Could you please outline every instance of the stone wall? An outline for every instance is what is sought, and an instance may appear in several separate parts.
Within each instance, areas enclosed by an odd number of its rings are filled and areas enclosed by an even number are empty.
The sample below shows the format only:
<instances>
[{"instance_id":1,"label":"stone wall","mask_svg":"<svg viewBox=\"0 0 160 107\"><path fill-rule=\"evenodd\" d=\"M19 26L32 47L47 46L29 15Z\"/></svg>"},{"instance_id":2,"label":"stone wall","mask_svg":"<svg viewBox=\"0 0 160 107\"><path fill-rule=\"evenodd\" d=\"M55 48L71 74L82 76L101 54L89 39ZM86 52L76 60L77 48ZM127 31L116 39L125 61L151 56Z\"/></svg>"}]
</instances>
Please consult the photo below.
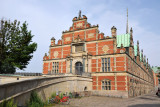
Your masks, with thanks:
<instances>
[{"instance_id":1,"label":"stone wall","mask_svg":"<svg viewBox=\"0 0 160 107\"><path fill-rule=\"evenodd\" d=\"M7 100L13 98L14 98L16 102L17 102L19 106L25 105L26 101L28 101L30 94L32 90L36 90L40 96L43 100L47 100L51 95L54 92L59 92L57 91L66 92L80 92L84 91L85 87L87 87L87 90L85 91L91 91L92 86L92 78L87 77L73 76L63 76L59 77L47 77L39 78L28 80L11 83L6 84L2 85L0 85L0 102L1 102L5 99Z\"/></svg>"},{"instance_id":2,"label":"stone wall","mask_svg":"<svg viewBox=\"0 0 160 107\"><path fill-rule=\"evenodd\" d=\"M124 91L112 90L93 90L92 93L92 95L101 96L113 97L124 98L128 98L128 91Z\"/></svg>"}]
</instances>

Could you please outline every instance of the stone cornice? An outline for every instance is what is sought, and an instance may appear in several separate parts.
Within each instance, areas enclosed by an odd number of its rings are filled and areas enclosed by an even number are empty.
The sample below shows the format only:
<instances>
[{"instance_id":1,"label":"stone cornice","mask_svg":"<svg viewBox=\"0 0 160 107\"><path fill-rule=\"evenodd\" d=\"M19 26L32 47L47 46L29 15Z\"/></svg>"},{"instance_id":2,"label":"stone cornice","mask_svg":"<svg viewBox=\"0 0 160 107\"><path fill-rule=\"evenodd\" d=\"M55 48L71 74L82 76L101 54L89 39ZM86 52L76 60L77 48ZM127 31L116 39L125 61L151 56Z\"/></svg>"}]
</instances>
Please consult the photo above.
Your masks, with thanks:
<instances>
[{"instance_id":1,"label":"stone cornice","mask_svg":"<svg viewBox=\"0 0 160 107\"><path fill-rule=\"evenodd\" d=\"M72 20L74 22L85 21L88 19L86 18L82 18L84 19Z\"/></svg>"},{"instance_id":2,"label":"stone cornice","mask_svg":"<svg viewBox=\"0 0 160 107\"><path fill-rule=\"evenodd\" d=\"M148 74L146 70L133 59L130 55L126 53L127 57L128 55L133 62L134 60L134 64L135 62L145 73L151 77L152 77L152 76Z\"/></svg>"},{"instance_id":3,"label":"stone cornice","mask_svg":"<svg viewBox=\"0 0 160 107\"><path fill-rule=\"evenodd\" d=\"M89 41L84 41L81 43L95 43L105 41L112 40L113 38L112 37L110 38L101 39ZM75 42L71 42L71 44L67 44L59 45L49 46L50 48L54 47L58 48L56 47L59 47L71 46L72 43L77 43Z\"/></svg>"},{"instance_id":4,"label":"stone cornice","mask_svg":"<svg viewBox=\"0 0 160 107\"><path fill-rule=\"evenodd\" d=\"M108 54L96 55L88 55L91 56L99 56L112 55L123 55L121 54L125 55L125 53L115 53L113 54ZM56 58L58 59L53 59L44 60L42 61L47 61L60 60L65 60L67 58ZM83 51L82 53L84 53Z\"/></svg>"},{"instance_id":5,"label":"stone cornice","mask_svg":"<svg viewBox=\"0 0 160 107\"><path fill-rule=\"evenodd\" d=\"M90 26L92 27L81 29L77 30L69 31L62 32L62 34L65 34L75 32L83 31L84 29L84 31L89 29L98 28L98 26Z\"/></svg>"}]
</instances>

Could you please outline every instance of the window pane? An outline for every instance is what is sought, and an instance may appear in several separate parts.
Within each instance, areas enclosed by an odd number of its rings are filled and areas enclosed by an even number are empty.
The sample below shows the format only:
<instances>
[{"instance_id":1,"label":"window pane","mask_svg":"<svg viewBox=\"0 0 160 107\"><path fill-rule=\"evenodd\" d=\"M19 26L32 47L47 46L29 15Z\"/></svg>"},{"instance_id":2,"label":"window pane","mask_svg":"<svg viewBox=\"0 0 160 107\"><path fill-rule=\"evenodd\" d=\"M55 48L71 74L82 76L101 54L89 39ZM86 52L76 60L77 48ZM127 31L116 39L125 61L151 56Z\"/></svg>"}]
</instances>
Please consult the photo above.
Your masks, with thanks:
<instances>
[{"instance_id":1,"label":"window pane","mask_svg":"<svg viewBox=\"0 0 160 107\"><path fill-rule=\"evenodd\" d=\"M109 90L111 90L111 86L108 86Z\"/></svg>"},{"instance_id":2,"label":"window pane","mask_svg":"<svg viewBox=\"0 0 160 107\"><path fill-rule=\"evenodd\" d=\"M83 69L84 68L80 67L80 71L83 71Z\"/></svg>"},{"instance_id":3,"label":"window pane","mask_svg":"<svg viewBox=\"0 0 160 107\"><path fill-rule=\"evenodd\" d=\"M102 83L102 90L111 90L111 81L107 80L103 80Z\"/></svg>"},{"instance_id":4,"label":"window pane","mask_svg":"<svg viewBox=\"0 0 160 107\"><path fill-rule=\"evenodd\" d=\"M108 72L110 72L110 67L108 67Z\"/></svg>"},{"instance_id":5,"label":"window pane","mask_svg":"<svg viewBox=\"0 0 160 107\"><path fill-rule=\"evenodd\" d=\"M108 66L110 66L110 58L108 58Z\"/></svg>"},{"instance_id":6,"label":"window pane","mask_svg":"<svg viewBox=\"0 0 160 107\"><path fill-rule=\"evenodd\" d=\"M107 86L107 81L105 81L105 85Z\"/></svg>"},{"instance_id":7,"label":"window pane","mask_svg":"<svg viewBox=\"0 0 160 107\"><path fill-rule=\"evenodd\" d=\"M107 72L107 67L105 67L105 72Z\"/></svg>"},{"instance_id":8,"label":"window pane","mask_svg":"<svg viewBox=\"0 0 160 107\"><path fill-rule=\"evenodd\" d=\"M102 58L102 72L110 72L110 58Z\"/></svg>"},{"instance_id":9,"label":"window pane","mask_svg":"<svg viewBox=\"0 0 160 107\"><path fill-rule=\"evenodd\" d=\"M104 67L102 67L102 72L104 72Z\"/></svg>"},{"instance_id":10,"label":"window pane","mask_svg":"<svg viewBox=\"0 0 160 107\"><path fill-rule=\"evenodd\" d=\"M102 90L104 90L104 86L102 86Z\"/></svg>"},{"instance_id":11,"label":"window pane","mask_svg":"<svg viewBox=\"0 0 160 107\"><path fill-rule=\"evenodd\" d=\"M105 90L108 90L107 87L108 86L105 86Z\"/></svg>"},{"instance_id":12,"label":"window pane","mask_svg":"<svg viewBox=\"0 0 160 107\"><path fill-rule=\"evenodd\" d=\"M108 62L110 62L110 58L108 58Z\"/></svg>"},{"instance_id":13,"label":"window pane","mask_svg":"<svg viewBox=\"0 0 160 107\"><path fill-rule=\"evenodd\" d=\"M102 85L104 86L104 81L102 81Z\"/></svg>"},{"instance_id":14,"label":"window pane","mask_svg":"<svg viewBox=\"0 0 160 107\"><path fill-rule=\"evenodd\" d=\"M111 82L109 80L108 83L109 87L111 84Z\"/></svg>"},{"instance_id":15,"label":"window pane","mask_svg":"<svg viewBox=\"0 0 160 107\"><path fill-rule=\"evenodd\" d=\"M107 62L107 58L105 58L105 64Z\"/></svg>"},{"instance_id":16,"label":"window pane","mask_svg":"<svg viewBox=\"0 0 160 107\"><path fill-rule=\"evenodd\" d=\"M105 63L105 67L107 67L107 63Z\"/></svg>"},{"instance_id":17,"label":"window pane","mask_svg":"<svg viewBox=\"0 0 160 107\"><path fill-rule=\"evenodd\" d=\"M102 58L102 63L104 63L104 58Z\"/></svg>"}]
</instances>

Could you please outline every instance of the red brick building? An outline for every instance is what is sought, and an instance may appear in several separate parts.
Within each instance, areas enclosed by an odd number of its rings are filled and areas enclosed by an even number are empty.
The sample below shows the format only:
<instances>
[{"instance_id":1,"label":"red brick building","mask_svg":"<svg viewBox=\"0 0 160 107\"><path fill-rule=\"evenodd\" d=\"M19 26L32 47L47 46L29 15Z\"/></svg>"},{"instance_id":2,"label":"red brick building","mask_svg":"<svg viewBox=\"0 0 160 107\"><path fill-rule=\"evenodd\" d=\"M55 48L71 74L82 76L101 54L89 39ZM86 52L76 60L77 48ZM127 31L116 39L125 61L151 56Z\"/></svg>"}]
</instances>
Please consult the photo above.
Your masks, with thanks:
<instances>
[{"instance_id":1,"label":"red brick building","mask_svg":"<svg viewBox=\"0 0 160 107\"><path fill-rule=\"evenodd\" d=\"M143 49L140 53L139 45L139 41L135 46L133 40L133 32L132 27L128 33L128 26L126 34L121 35L117 35L117 29L113 26L111 29L111 36L105 36L104 33L100 33L97 25L92 25L87 22L87 18L84 14L82 17L80 12L78 17L73 17L73 23L69 30L62 33L62 39L57 41L59 42L56 45L54 36L51 39L51 43L49 51L49 55L45 54L43 58L43 74L57 74L62 73L67 74L80 75L84 76L89 75L93 78L92 89L94 95L102 95L111 96L126 97L135 96L150 92L154 86L154 78L153 71L148 63L148 59L143 55Z\"/></svg>"}]
</instances>

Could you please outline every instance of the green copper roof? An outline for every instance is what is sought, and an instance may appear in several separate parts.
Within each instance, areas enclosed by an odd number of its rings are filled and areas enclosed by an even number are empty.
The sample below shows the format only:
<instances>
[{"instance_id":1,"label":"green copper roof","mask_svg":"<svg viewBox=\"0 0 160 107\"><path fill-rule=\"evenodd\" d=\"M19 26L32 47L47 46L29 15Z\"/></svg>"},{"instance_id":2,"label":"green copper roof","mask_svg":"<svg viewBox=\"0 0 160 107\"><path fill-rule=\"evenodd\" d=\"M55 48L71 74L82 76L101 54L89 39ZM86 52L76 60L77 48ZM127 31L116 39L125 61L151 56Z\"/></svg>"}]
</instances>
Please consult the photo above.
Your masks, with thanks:
<instances>
[{"instance_id":1,"label":"green copper roof","mask_svg":"<svg viewBox=\"0 0 160 107\"><path fill-rule=\"evenodd\" d=\"M142 61L142 55L140 51L140 61Z\"/></svg>"},{"instance_id":2,"label":"green copper roof","mask_svg":"<svg viewBox=\"0 0 160 107\"><path fill-rule=\"evenodd\" d=\"M121 47L121 44L123 44L123 47L129 47L130 45L130 34L125 34L121 35L117 35L117 47Z\"/></svg>"},{"instance_id":3,"label":"green copper roof","mask_svg":"<svg viewBox=\"0 0 160 107\"><path fill-rule=\"evenodd\" d=\"M156 73L160 72L160 67L154 66L156 67L152 67L153 71Z\"/></svg>"},{"instance_id":4,"label":"green copper roof","mask_svg":"<svg viewBox=\"0 0 160 107\"><path fill-rule=\"evenodd\" d=\"M136 57L137 55L137 45L135 45L134 48L134 53Z\"/></svg>"}]
</instances>

